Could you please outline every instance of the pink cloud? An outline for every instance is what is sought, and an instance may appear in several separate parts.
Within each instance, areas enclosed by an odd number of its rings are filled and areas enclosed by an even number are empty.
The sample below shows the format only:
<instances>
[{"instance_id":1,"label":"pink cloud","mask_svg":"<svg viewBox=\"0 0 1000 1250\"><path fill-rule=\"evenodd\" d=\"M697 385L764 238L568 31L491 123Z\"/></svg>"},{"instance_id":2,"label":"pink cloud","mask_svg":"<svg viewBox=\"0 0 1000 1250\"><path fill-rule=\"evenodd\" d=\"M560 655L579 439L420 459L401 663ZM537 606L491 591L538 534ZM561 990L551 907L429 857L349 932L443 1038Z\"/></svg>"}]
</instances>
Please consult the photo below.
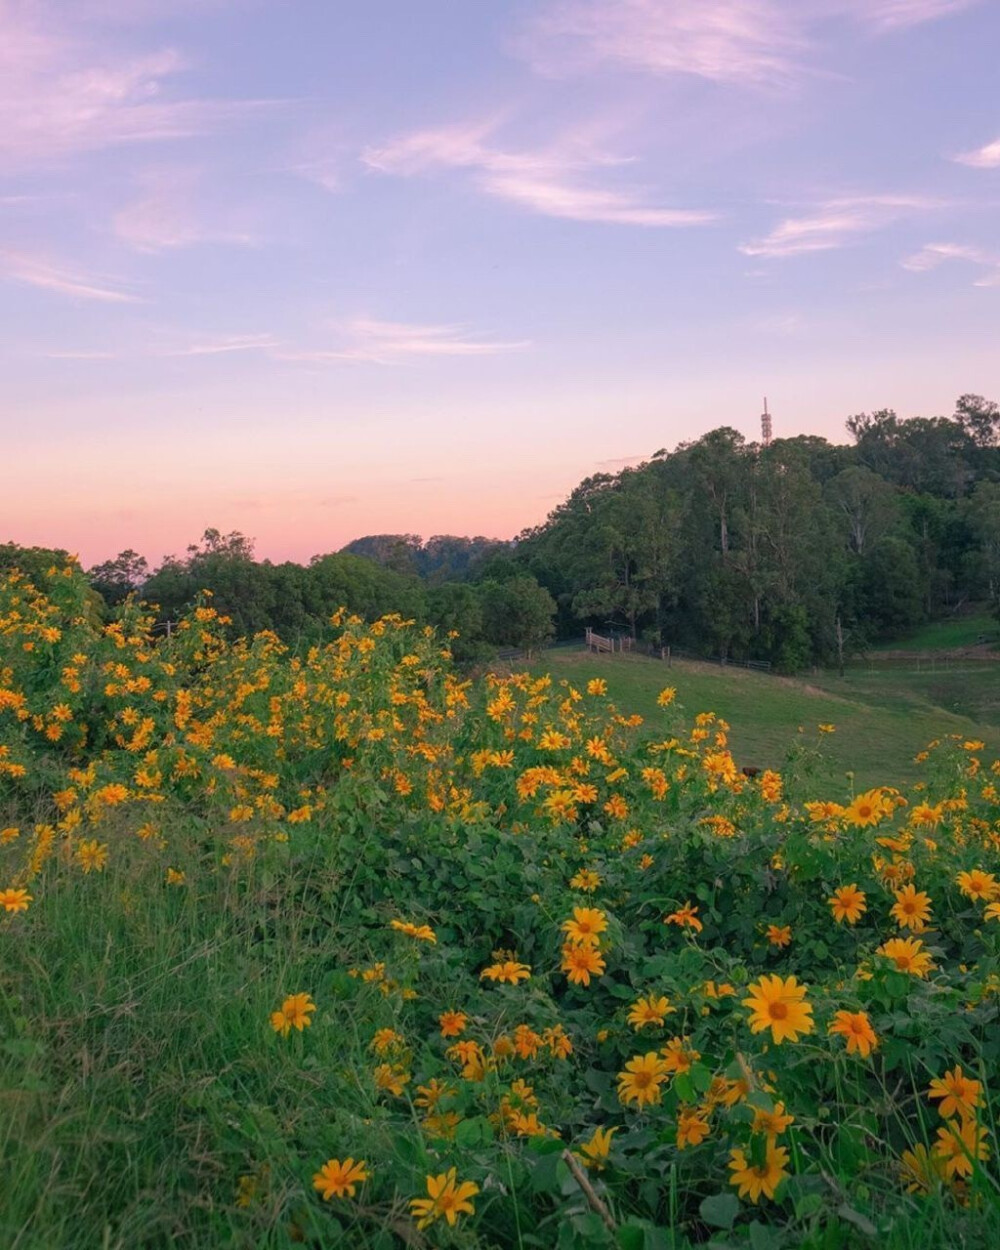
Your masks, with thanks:
<instances>
[{"instance_id":1,"label":"pink cloud","mask_svg":"<svg viewBox=\"0 0 1000 1250\"><path fill-rule=\"evenodd\" d=\"M139 302L139 297L107 279L78 269L69 269L52 262L45 257L11 250L0 250L0 278L5 277L13 281L53 291L59 294L71 297L104 302L130 303Z\"/></svg>"},{"instance_id":2,"label":"pink cloud","mask_svg":"<svg viewBox=\"0 0 1000 1250\"><path fill-rule=\"evenodd\" d=\"M0 163L9 168L26 168L72 157L82 152L123 144L196 136L254 115L272 105L267 101L169 98L168 86L186 68L182 56L170 47L142 54L116 52L93 46L90 40L73 33L64 7L50 11L45 5L19 6L0 1Z\"/></svg>"},{"instance_id":3,"label":"pink cloud","mask_svg":"<svg viewBox=\"0 0 1000 1250\"><path fill-rule=\"evenodd\" d=\"M585 222L661 227L703 225L718 219L718 213L700 209L683 209L653 204L640 189L592 184L595 171L629 162L594 149L586 136L571 136L544 149L509 151L488 142L493 125L475 122L413 132L379 147L369 147L362 155L367 166L387 174L410 176L440 170L466 171L482 192L517 204L542 215Z\"/></svg>"}]
</instances>

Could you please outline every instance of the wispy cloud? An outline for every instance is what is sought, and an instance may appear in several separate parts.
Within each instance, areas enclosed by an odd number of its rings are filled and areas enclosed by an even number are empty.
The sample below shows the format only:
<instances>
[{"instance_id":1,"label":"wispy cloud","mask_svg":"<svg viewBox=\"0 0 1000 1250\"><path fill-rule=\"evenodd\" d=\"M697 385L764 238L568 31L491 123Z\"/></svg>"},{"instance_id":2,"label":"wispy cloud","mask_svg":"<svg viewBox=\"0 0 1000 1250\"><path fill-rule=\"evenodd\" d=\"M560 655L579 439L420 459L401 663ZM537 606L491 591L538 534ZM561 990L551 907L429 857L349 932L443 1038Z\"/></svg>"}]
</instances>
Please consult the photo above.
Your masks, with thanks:
<instances>
[{"instance_id":1,"label":"wispy cloud","mask_svg":"<svg viewBox=\"0 0 1000 1250\"><path fill-rule=\"evenodd\" d=\"M184 58L171 47L141 54L117 52L74 35L66 20L67 9L41 4L22 5L3 0L0 4L0 163L9 168L32 167L114 145L203 135L225 124L252 116L271 105L268 101L171 98L171 84L185 68Z\"/></svg>"},{"instance_id":2,"label":"wispy cloud","mask_svg":"<svg viewBox=\"0 0 1000 1250\"><path fill-rule=\"evenodd\" d=\"M957 155L954 159L959 163L972 167L987 169L1000 168L1000 138L999 138L977 149Z\"/></svg>"},{"instance_id":3,"label":"wispy cloud","mask_svg":"<svg viewBox=\"0 0 1000 1250\"><path fill-rule=\"evenodd\" d=\"M197 169L175 168L147 170L142 179L140 196L115 214L112 228L119 239L137 250L151 253L209 242L239 245L253 245L257 240L252 231L236 223L237 211L229 204L224 209L197 203L201 196L200 173Z\"/></svg>"},{"instance_id":4,"label":"wispy cloud","mask_svg":"<svg viewBox=\"0 0 1000 1250\"><path fill-rule=\"evenodd\" d=\"M49 290L68 297L106 302L123 303L139 302L139 297L106 278L79 270L66 268L53 263L44 257L11 250L0 250L0 277L21 283Z\"/></svg>"},{"instance_id":5,"label":"wispy cloud","mask_svg":"<svg viewBox=\"0 0 1000 1250\"><path fill-rule=\"evenodd\" d=\"M874 195L832 198L817 205L804 214L785 218L767 235L740 245L740 249L745 255L778 258L837 249L849 245L859 237L881 229L906 216L944 206L941 201L919 196Z\"/></svg>"},{"instance_id":6,"label":"wispy cloud","mask_svg":"<svg viewBox=\"0 0 1000 1250\"><path fill-rule=\"evenodd\" d=\"M251 351L271 352L281 350L281 344L278 339L267 333L209 337L174 346L152 348L150 355L172 357L189 357L212 356Z\"/></svg>"},{"instance_id":7,"label":"wispy cloud","mask_svg":"<svg viewBox=\"0 0 1000 1250\"><path fill-rule=\"evenodd\" d=\"M767 0L614 0L557 0L530 21L518 46L537 71L547 74L562 74L609 63L649 72L693 75L718 82L763 84L794 77L805 43L793 6L782 6Z\"/></svg>"},{"instance_id":8,"label":"wispy cloud","mask_svg":"<svg viewBox=\"0 0 1000 1250\"><path fill-rule=\"evenodd\" d=\"M283 360L318 363L348 360L382 364L391 364L431 357L482 357L523 349L531 345L528 341L504 341L472 336L465 327L454 325L423 325L384 321L360 316L339 326L340 344L328 349L279 349L274 355Z\"/></svg>"},{"instance_id":9,"label":"wispy cloud","mask_svg":"<svg viewBox=\"0 0 1000 1250\"><path fill-rule=\"evenodd\" d=\"M826 36L820 27L836 18L882 34L961 13L982 0L551 0L528 20L513 47L540 74L560 76L610 65L658 75L697 76L717 83L766 88L786 86L816 70L814 59Z\"/></svg>"},{"instance_id":10,"label":"wispy cloud","mask_svg":"<svg viewBox=\"0 0 1000 1250\"><path fill-rule=\"evenodd\" d=\"M949 243L926 244L917 252L901 261L902 267L912 272L923 272L933 269L946 262L956 260L971 263L980 269L980 274L972 284L978 287L991 287L1000 286L1000 253L969 245Z\"/></svg>"},{"instance_id":11,"label":"wispy cloud","mask_svg":"<svg viewBox=\"0 0 1000 1250\"><path fill-rule=\"evenodd\" d=\"M116 358L116 353L108 351L70 350L63 351L49 351L41 354L45 359L56 360L89 361L106 361Z\"/></svg>"},{"instance_id":12,"label":"wispy cloud","mask_svg":"<svg viewBox=\"0 0 1000 1250\"><path fill-rule=\"evenodd\" d=\"M850 0L849 7L859 21L881 31L890 31L953 16L978 4L981 0Z\"/></svg>"},{"instance_id":13,"label":"wispy cloud","mask_svg":"<svg viewBox=\"0 0 1000 1250\"><path fill-rule=\"evenodd\" d=\"M492 124L466 124L417 131L379 147L368 147L361 158L371 168L390 175L409 176L440 170L465 170L482 191L547 216L586 222L657 227L701 225L718 219L717 212L669 207L650 203L646 193L634 188L598 186L586 181L595 171L628 163L625 159L595 150L586 138L568 138L560 144L531 151L507 151L489 142Z\"/></svg>"}]
</instances>

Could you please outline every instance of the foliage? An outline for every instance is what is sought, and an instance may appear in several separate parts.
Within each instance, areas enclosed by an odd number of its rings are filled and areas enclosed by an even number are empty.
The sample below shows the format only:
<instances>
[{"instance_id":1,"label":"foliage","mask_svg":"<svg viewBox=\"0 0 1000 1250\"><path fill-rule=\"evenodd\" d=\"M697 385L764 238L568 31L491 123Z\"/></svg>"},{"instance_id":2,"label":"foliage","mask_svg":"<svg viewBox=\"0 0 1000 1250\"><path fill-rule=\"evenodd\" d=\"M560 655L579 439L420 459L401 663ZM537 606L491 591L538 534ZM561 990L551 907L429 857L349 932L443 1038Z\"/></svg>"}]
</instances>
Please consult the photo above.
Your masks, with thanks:
<instances>
[{"instance_id":1,"label":"foliage","mask_svg":"<svg viewBox=\"0 0 1000 1250\"><path fill-rule=\"evenodd\" d=\"M944 740L927 749L927 780L907 796L891 786L825 797L803 788L796 768L746 777L732 760L726 723L710 711L686 718L667 689L650 719L619 712L599 675L580 686L523 673L463 681L434 632L394 615L371 623L336 612L327 638L296 656L271 632L235 641L208 598L162 638L131 602L101 626L86 615L87 584L69 563L31 579L15 572L0 585L0 1059L4 1114L0 1240L23 1247L437 1245L600 1247L987 1247L1000 1236L995 1140L1000 1000L998 773L975 740Z\"/></svg>"}]
</instances>

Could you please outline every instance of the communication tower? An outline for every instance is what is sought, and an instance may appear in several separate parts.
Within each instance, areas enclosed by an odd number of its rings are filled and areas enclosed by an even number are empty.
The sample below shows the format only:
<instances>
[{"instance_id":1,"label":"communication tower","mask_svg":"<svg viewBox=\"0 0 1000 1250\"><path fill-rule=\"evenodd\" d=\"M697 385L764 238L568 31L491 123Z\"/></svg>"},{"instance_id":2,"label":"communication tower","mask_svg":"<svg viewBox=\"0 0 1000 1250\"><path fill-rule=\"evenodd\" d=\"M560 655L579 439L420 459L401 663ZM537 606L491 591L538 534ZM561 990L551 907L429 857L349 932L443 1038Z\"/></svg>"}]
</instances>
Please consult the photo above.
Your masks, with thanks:
<instances>
[{"instance_id":1,"label":"communication tower","mask_svg":"<svg viewBox=\"0 0 1000 1250\"><path fill-rule=\"evenodd\" d=\"M766 447L770 444L772 436L772 418L768 411L766 396L764 399L764 409L761 418L762 444Z\"/></svg>"}]
</instances>

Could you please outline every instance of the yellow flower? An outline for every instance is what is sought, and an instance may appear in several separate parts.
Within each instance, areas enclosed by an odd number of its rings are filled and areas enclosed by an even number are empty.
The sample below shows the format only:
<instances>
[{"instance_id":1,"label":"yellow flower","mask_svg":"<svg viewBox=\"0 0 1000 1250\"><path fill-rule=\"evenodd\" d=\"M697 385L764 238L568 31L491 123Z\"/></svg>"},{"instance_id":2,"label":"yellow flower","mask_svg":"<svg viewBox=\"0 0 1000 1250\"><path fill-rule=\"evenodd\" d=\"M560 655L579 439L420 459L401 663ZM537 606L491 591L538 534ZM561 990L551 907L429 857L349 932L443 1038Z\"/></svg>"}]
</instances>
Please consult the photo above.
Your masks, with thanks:
<instances>
[{"instance_id":1,"label":"yellow flower","mask_svg":"<svg viewBox=\"0 0 1000 1250\"><path fill-rule=\"evenodd\" d=\"M477 1184L467 1181L457 1183L457 1171L452 1167L448 1172L426 1177L427 1198L410 1199L411 1212L418 1220L418 1229L424 1229L443 1215L452 1228L459 1214L474 1214L474 1207L470 1199L480 1192Z\"/></svg>"},{"instance_id":2,"label":"yellow flower","mask_svg":"<svg viewBox=\"0 0 1000 1250\"><path fill-rule=\"evenodd\" d=\"M733 1172L729 1183L737 1187L740 1198L749 1197L752 1203L757 1204L762 1194L773 1199L776 1188L788 1174L787 1167L789 1156L785 1148L769 1142L766 1148L764 1163L759 1165L748 1164L744 1151L740 1149L731 1149L728 1167Z\"/></svg>"},{"instance_id":3,"label":"yellow flower","mask_svg":"<svg viewBox=\"0 0 1000 1250\"><path fill-rule=\"evenodd\" d=\"M697 1146L710 1132L710 1125L702 1112L681 1109L678 1115L676 1138L676 1143L679 1150L683 1150L690 1146Z\"/></svg>"},{"instance_id":4,"label":"yellow flower","mask_svg":"<svg viewBox=\"0 0 1000 1250\"><path fill-rule=\"evenodd\" d=\"M852 883L838 888L828 902L836 922L840 923L846 920L851 925L856 924L866 909L866 895L857 888L856 884Z\"/></svg>"},{"instance_id":5,"label":"yellow flower","mask_svg":"<svg viewBox=\"0 0 1000 1250\"><path fill-rule=\"evenodd\" d=\"M772 924L767 927L766 935L768 942L772 945L781 948L790 944L792 939L791 926L777 926Z\"/></svg>"},{"instance_id":6,"label":"yellow flower","mask_svg":"<svg viewBox=\"0 0 1000 1250\"><path fill-rule=\"evenodd\" d=\"M402 1096L404 1088L411 1078L410 1074L398 1064L394 1065L384 1063L378 1065L373 1072L376 1089L380 1091L390 1093L397 1097Z\"/></svg>"},{"instance_id":7,"label":"yellow flower","mask_svg":"<svg viewBox=\"0 0 1000 1250\"><path fill-rule=\"evenodd\" d=\"M571 878L570 883L571 888L580 890L584 892L594 892L601 883L601 879L598 873L592 870L582 869Z\"/></svg>"},{"instance_id":8,"label":"yellow flower","mask_svg":"<svg viewBox=\"0 0 1000 1250\"><path fill-rule=\"evenodd\" d=\"M602 696L607 693L607 684L605 680L601 678L593 678L588 681L586 689L589 695Z\"/></svg>"},{"instance_id":9,"label":"yellow flower","mask_svg":"<svg viewBox=\"0 0 1000 1250\"><path fill-rule=\"evenodd\" d=\"M974 1108L980 1105L981 1083L964 1075L961 1066L957 1065L954 1069L946 1072L943 1078L936 1078L931 1081L928 1096L933 1100L941 1099L939 1110L943 1118L949 1119L958 1114L965 1118L972 1116Z\"/></svg>"},{"instance_id":10,"label":"yellow flower","mask_svg":"<svg viewBox=\"0 0 1000 1250\"><path fill-rule=\"evenodd\" d=\"M786 1113L784 1102L776 1102L771 1112L760 1108L755 1109L754 1120L752 1126L752 1132L765 1135L773 1139L785 1132L794 1121L794 1117Z\"/></svg>"},{"instance_id":11,"label":"yellow flower","mask_svg":"<svg viewBox=\"0 0 1000 1250\"><path fill-rule=\"evenodd\" d=\"M924 929L931 913L930 898L926 893L917 891L911 883L895 893L896 902L891 909L891 914L900 926L918 932Z\"/></svg>"},{"instance_id":12,"label":"yellow flower","mask_svg":"<svg viewBox=\"0 0 1000 1250\"><path fill-rule=\"evenodd\" d=\"M404 1044L404 1038L392 1028L386 1027L376 1031L372 1039L371 1046L380 1056L395 1048Z\"/></svg>"},{"instance_id":13,"label":"yellow flower","mask_svg":"<svg viewBox=\"0 0 1000 1250\"><path fill-rule=\"evenodd\" d=\"M591 975L599 976L604 973L606 965L598 951L592 947L566 944L562 949L562 957L561 970L567 973L567 978L571 983L589 986Z\"/></svg>"},{"instance_id":14,"label":"yellow flower","mask_svg":"<svg viewBox=\"0 0 1000 1250\"><path fill-rule=\"evenodd\" d=\"M973 1175L974 1161L985 1161L989 1156L989 1148L986 1141L988 1134L986 1129L979 1126L973 1118L961 1121L949 1120L946 1126L937 1130L938 1139L934 1147L934 1154L943 1160L945 1174L948 1178Z\"/></svg>"},{"instance_id":15,"label":"yellow flower","mask_svg":"<svg viewBox=\"0 0 1000 1250\"><path fill-rule=\"evenodd\" d=\"M468 1018L465 1013L453 1010L448 1010L440 1014L438 1018L441 1036L447 1038L460 1035L465 1029L468 1023Z\"/></svg>"},{"instance_id":16,"label":"yellow flower","mask_svg":"<svg viewBox=\"0 0 1000 1250\"><path fill-rule=\"evenodd\" d=\"M611 1147L613 1134L617 1131L616 1127L605 1129L597 1127L588 1142L581 1144L580 1150L583 1156L583 1161L587 1167L601 1170L606 1165Z\"/></svg>"},{"instance_id":17,"label":"yellow flower","mask_svg":"<svg viewBox=\"0 0 1000 1250\"><path fill-rule=\"evenodd\" d=\"M786 1040L797 1041L800 1034L813 1032L812 1007L805 999L807 987L798 983L795 976L784 979L776 975L762 977L749 987L749 996L742 1001L742 1005L751 1009L750 1028L756 1034L770 1027L775 1044L780 1044Z\"/></svg>"},{"instance_id":18,"label":"yellow flower","mask_svg":"<svg viewBox=\"0 0 1000 1250\"><path fill-rule=\"evenodd\" d=\"M427 925L417 925L394 918L390 923L390 927L411 937L431 943L436 943L437 939L433 930Z\"/></svg>"},{"instance_id":19,"label":"yellow flower","mask_svg":"<svg viewBox=\"0 0 1000 1250\"><path fill-rule=\"evenodd\" d=\"M661 707L669 706L673 702L676 697L676 689L668 686L661 691L657 698L657 704Z\"/></svg>"},{"instance_id":20,"label":"yellow flower","mask_svg":"<svg viewBox=\"0 0 1000 1250\"><path fill-rule=\"evenodd\" d=\"M642 1056L635 1056L625 1064L625 1070L618 1075L619 1097L624 1104L635 1102L641 1111L644 1106L659 1103L661 1096L661 1087L668 1075L668 1067L654 1050Z\"/></svg>"},{"instance_id":21,"label":"yellow flower","mask_svg":"<svg viewBox=\"0 0 1000 1250\"><path fill-rule=\"evenodd\" d=\"M6 912L15 912L26 911L33 898L26 889L8 888L0 892L0 905Z\"/></svg>"},{"instance_id":22,"label":"yellow flower","mask_svg":"<svg viewBox=\"0 0 1000 1250\"><path fill-rule=\"evenodd\" d=\"M939 1156L930 1152L924 1144L916 1144L912 1151L907 1150L902 1153L900 1163L901 1177L908 1193L930 1193L943 1176L944 1168L944 1160Z\"/></svg>"},{"instance_id":23,"label":"yellow flower","mask_svg":"<svg viewBox=\"0 0 1000 1250\"><path fill-rule=\"evenodd\" d=\"M865 1011L853 1013L845 1010L840 1010L835 1013L833 1022L828 1026L828 1035L842 1035L846 1041L847 1054L858 1053L865 1059L878 1045L878 1038Z\"/></svg>"},{"instance_id":24,"label":"yellow flower","mask_svg":"<svg viewBox=\"0 0 1000 1250\"><path fill-rule=\"evenodd\" d=\"M280 1010L272 1013L270 1019L272 1027L283 1036L287 1037L294 1026L300 1032L311 1024L310 1014L317 1009L309 993L300 993L286 997Z\"/></svg>"},{"instance_id":25,"label":"yellow flower","mask_svg":"<svg viewBox=\"0 0 1000 1250\"><path fill-rule=\"evenodd\" d=\"M638 999L629 1009L628 1022L637 1032L647 1024L663 1026L666 1014L674 1013L676 1009L669 1005L669 1000L665 996L657 997L650 995Z\"/></svg>"},{"instance_id":26,"label":"yellow flower","mask_svg":"<svg viewBox=\"0 0 1000 1250\"><path fill-rule=\"evenodd\" d=\"M481 972L480 977L497 982L515 985L520 981L530 979L531 973L530 966L511 960L492 964Z\"/></svg>"},{"instance_id":27,"label":"yellow flower","mask_svg":"<svg viewBox=\"0 0 1000 1250\"><path fill-rule=\"evenodd\" d=\"M371 1178L364 1160L355 1162L353 1158L347 1156L342 1162L336 1158L328 1160L313 1177L313 1186L321 1195L326 1202L333 1197L354 1197L357 1185Z\"/></svg>"},{"instance_id":28,"label":"yellow flower","mask_svg":"<svg viewBox=\"0 0 1000 1250\"><path fill-rule=\"evenodd\" d=\"M844 820L858 828L862 828L875 825L892 811L891 806L886 800L881 791L876 789L857 796L849 806L843 811L842 816Z\"/></svg>"},{"instance_id":29,"label":"yellow flower","mask_svg":"<svg viewBox=\"0 0 1000 1250\"><path fill-rule=\"evenodd\" d=\"M573 908L573 918L565 921L560 928L566 933L568 941L576 944L597 947L600 943L600 934L607 929L607 920L605 912L595 908Z\"/></svg>"},{"instance_id":30,"label":"yellow flower","mask_svg":"<svg viewBox=\"0 0 1000 1250\"><path fill-rule=\"evenodd\" d=\"M988 901L996 897L1000 890L1000 886L993 874L977 869L973 870L959 873L956 879L959 888L964 895L974 901Z\"/></svg>"},{"instance_id":31,"label":"yellow flower","mask_svg":"<svg viewBox=\"0 0 1000 1250\"><path fill-rule=\"evenodd\" d=\"M925 977L934 966L931 956L924 950L921 940L913 938L895 938L887 941L877 948L877 952L894 962L898 970L920 978Z\"/></svg>"},{"instance_id":32,"label":"yellow flower","mask_svg":"<svg viewBox=\"0 0 1000 1250\"><path fill-rule=\"evenodd\" d=\"M77 857L86 875L93 871L102 871L106 865L108 856L108 849L107 844L99 844L96 840L81 841L77 848Z\"/></svg>"},{"instance_id":33,"label":"yellow flower","mask_svg":"<svg viewBox=\"0 0 1000 1250\"><path fill-rule=\"evenodd\" d=\"M166 884L171 885L183 885L186 881L186 874L182 871L168 867L166 874Z\"/></svg>"},{"instance_id":34,"label":"yellow flower","mask_svg":"<svg viewBox=\"0 0 1000 1250\"><path fill-rule=\"evenodd\" d=\"M691 904L689 899L681 908L665 917L663 923L689 927L698 933L703 930L703 924L697 916L698 907Z\"/></svg>"}]
</instances>

